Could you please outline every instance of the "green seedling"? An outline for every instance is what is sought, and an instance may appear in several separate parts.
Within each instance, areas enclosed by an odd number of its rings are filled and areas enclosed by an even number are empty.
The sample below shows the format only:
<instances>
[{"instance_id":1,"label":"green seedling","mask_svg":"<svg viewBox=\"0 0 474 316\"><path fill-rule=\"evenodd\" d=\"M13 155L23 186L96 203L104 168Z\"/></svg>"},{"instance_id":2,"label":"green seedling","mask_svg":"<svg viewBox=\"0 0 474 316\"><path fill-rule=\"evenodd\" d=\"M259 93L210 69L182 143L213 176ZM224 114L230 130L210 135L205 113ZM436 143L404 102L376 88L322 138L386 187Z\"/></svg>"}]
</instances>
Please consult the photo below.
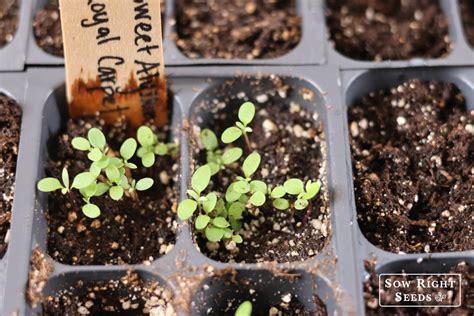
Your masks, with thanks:
<instances>
[{"instance_id":1,"label":"green seedling","mask_svg":"<svg viewBox=\"0 0 474 316\"><path fill-rule=\"evenodd\" d=\"M158 141L158 137L150 128L146 126L141 126L137 131L137 139L140 146L137 152L138 158L139 156L144 167L150 167L154 165L155 161L155 155L163 156L169 154L175 156L178 148L176 144L170 143L166 144Z\"/></svg>"},{"instance_id":2,"label":"green seedling","mask_svg":"<svg viewBox=\"0 0 474 316\"><path fill-rule=\"evenodd\" d=\"M243 175L237 176L223 192L211 192L207 194L202 193L208 188L212 176L232 165L232 169L243 155L243 150L238 147L228 147L223 150L219 147L218 138L213 131L204 128L200 135L201 141L207 153L207 164L198 168L191 177L191 190L187 191L188 199L182 201L178 207L178 217L185 221L195 217L194 227L207 239L212 242L224 241L226 245L230 241L237 243L244 242L239 234L242 226L242 222L247 214L254 215L253 211L262 206L271 198L274 207L279 210L286 210L293 208L298 210L309 209L310 202L319 192L321 185L320 181L315 182L309 181L305 185L302 180L293 178L288 180L282 185L271 189L264 181L253 179L261 163L261 155L257 152L252 152L245 159L240 168ZM248 126L252 121L255 114L255 106L249 102L245 102L239 109L239 120L231 127L225 130L221 137L223 144L230 144L243 136L250 151L250 144L247 134L253 130Z\"/></svg>"},{"instance_id":3,"label":"green seedling","mask_svg":"<svg viewBox=\"0 0 474 316\"><path fill-rule=\"evenodd\" d=\"M224 170L226 166L230 165L234 163L240 159L243 153L242 149L238 147L228 148L223 151L218 148L218 140L216 136L212 131L208 129L204 129L200 135L201 141L205 148L207 152L207 163L211 170L211 174L213 175L217 174L220 170Z\"/></svg>"},{"instance_id":4,"label":"green seedling","mask_svg":"<svg viewBox=\"0 0 474 316\"><path fill-rule=\"evenodd\" d=\"M255 107L253 103L249 102L245 102L239 109L238 116L239 120L235 124L235 126L230 127L225 130L221 136L222 143L229 144L234 142L243 136L245 140L247 146L250 151L251 147L250 142L247 134L252 132L252 128L248 126L252 121L255 115Z\"/></svg>"},{"instance_id":5,"label":"green seedling","mask_svg":"<svg viewBox=\"0 0 474 316\"><path fill-rule=\"evenodd\" d=\"M249 301L244 301L244 302L240 304L235 313L235 316L251 316L252 314L253 307L251 302Z\"/></svg>"},{"instance_id":6,"label":"green seedling","mask_svg":"<svg viewBox=\"0 0 474 316\"><path fill-rule=\"evenodd\" d=\"M91 202L92 198L101 196L107 193L111 199L118 201L122 199L125 194L134 199L138 199L137 191L145 191L151 188L154 183L153 179L147 177L136 181L131 174L131 170L138 168L134 163L130 162L137 152L138 143L135 139L129 138L121 145L119 153L113 152L107 145L105 136L98 128L93 128L88 131L87 138L81 137L75 137L71 143L72 147L80 151L86 151L88 159L91 160L89 171L83 172L75 176L71 185L69 179L69 174L66 168L63 169L61 182L59 179L48 177L39 181L37 186L40 191L45 192L52 192L58 190L64 195L68 194L71 204L75 207L75 201L73 189L79 191L85 204L81 208L84 214L90 218L97 218L101 213L100 208ZM144 138L149 137L151 130L147 127L141 127L137 136L142 146ZM173 150L173 146L166 145L166 153L159 151L159 154L165 154ZM154 134L152 132L152 137L155 143L157 142Z\"/></svg>"},{"instance_id":7,"label":"green seedling","mask_svg":"<svg viewBox=\"0 0 474 316\"><path fill-rule=\"evenodd\" d=\"M290 206L290 202L284 198L286 194L297 197L293 205L295 209L300 210L306 209L309 206L310 200L314 198L319 192L321 188L321 181L312 182L311 180L307 181L306 186L301 179L292 178L286 181L283 186L278 186L270 191L270 195L273 199L273 205L276 209L281 210L287 210Z\"/></svg>"},{"instance_id":8,"label":"green seedling","mask_svg":"<svg viewBox=\"0 0 474 316\"><path fill-rule=\"evenodd\" d=\"M208 165L204 165L196 170L193 175L191 181L191 189L186 192L190 198L181 201L178 207L178 217L182 220L188 220L198 211L195 223L195 227L198 231L202 232L209 241L217 242L223 239L232 239L236 242L242 242L242 238L230 228L231 225L228 220L228 212L224 200L218 196L214 191L206 195L201 194L209 185L211 177L211 171Z\"/></svg>"}]
</instances>

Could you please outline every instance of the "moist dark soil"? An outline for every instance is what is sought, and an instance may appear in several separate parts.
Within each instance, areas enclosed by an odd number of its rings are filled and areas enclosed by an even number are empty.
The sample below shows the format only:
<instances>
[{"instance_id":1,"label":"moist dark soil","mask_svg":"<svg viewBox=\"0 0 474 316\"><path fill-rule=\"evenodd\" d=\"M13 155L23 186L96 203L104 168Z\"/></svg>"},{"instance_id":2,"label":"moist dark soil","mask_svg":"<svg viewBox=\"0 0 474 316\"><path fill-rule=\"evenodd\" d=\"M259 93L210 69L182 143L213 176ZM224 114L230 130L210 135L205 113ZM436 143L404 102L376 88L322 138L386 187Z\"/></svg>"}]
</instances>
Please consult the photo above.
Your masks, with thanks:
<instances>
[{"instance_id":1,"label":"moist dark soil","mask_svg":"<svg viewBox=\"0 0 474 316\"><path fill-rule=\"evenodd\" d=\"M175 5L176 11L176 43L179 49L189 58L195 59L199 58L238 59L263 59L279 57L287 53L297 46L301 39L301 19L296 12L296 0L231 0L209 1L177 0Z\"/></svg>"},{"instance_id":2,"label":"moist dark soil","mask_svg":"<svg viewBox=\"0 0 474 316\"><path fill-rule=\"evenodd\" d=\"M305 93L314 97L313 92L305 89L293 89L275 77L273 87L258 95L247 95L243 92L236 96L229 96L216 106L212 100L212 113L201 127L208 127L220 136L223 131L234 124L239 106L246 100L254 101L256 108L255 120L249 125L254 129L249 137L253 151L258 151L262 157L261 165L253 177L274 187L293 177L299 178L305 181L321 179L326 184L326 145L323 125L317 114L307 111L293 101L292 94ZM245 215L243 221L244 225L240 233L244 241L236 246L232 243L226 245L211 243L199 238L198 241L201 251L213 259L226 262L231 261L252 263L273 261L284 262L291 262L304 260L313 256L320 252L326 244L330 225L327 189L323 183L322 192L312 200L308 210L298 211L279 211L272 206L269 198L263 206ZM244 154L238 166L232 166L213 177L212 190L225 193L227 186L243 173L240 169L243 160L250 152L243 141L239 140L236 145L244 149ZM206 163L204 150L196 148L196 157L200 166ZM197 111L209 111L209 105L203 104ZM259 86L259 80L257 79L249 85Z\"/></svg>"},{"instance_id":3,"label":"moist dark soil","mask_svg":"<svg viewBox=\"0 0 474 316\"><path fill-rule=\"evenodd\" d=\"M125 264L148 263L167 253L174 246L176 227L175 214L177 205L178 191L176 182L178 177L178 158L167 155L162 157L157 156L157 160L151 169L142 168L141 162L134 161L139 168L131 172L134 179L149 177L154 179L154 186L147 191L138 193L139 200L126 196L117 203L107 195L93 199L93 203L99 206L102 212L96 220L87 218L79 208L84 204L79 193L72 204L69 196L56 192L49 194L49 203L47 212L48 230L48 254L61 263L76 265ZM114 126L104 126L104 122L96 118L90 118L86 120L69 120L65 132L50 139L49 149L50 157L47 167L47 175L61 178L62 169L66 166L72 179L75 175L88 169L90 163L85 153L72 148L71 141L75 136L87 136L87 131L94 126L103 130L111 150L118 152L121 144L127 137L127 123L118 121ZM160 132L160 139L165 140L168 130Z\"/></svg>"},{"instance_id":4,"label":"moist dark soil","mask_svg":"<svg viewBox=\"0 0 474 316\"><path fill-rule=\"evenodd\" d=\"M370 242L387 251L411 253L464 251L474 249L474 195L472 190L474 183L474 110L467 110L464 96L454 85L433 81L429 82L411 80L391 89L373 92L357 101L349 110L355 193L359 225Z\"/></svg>"},{"instance_id":5,"label":"moist dark soil","mask_svg":"<svg viewBox=\"0 0 474 316\"><path fill-rule=\"evenodd\" d=\"M19 18L19 8L17 0L2 0L0 3L0 48L12 41L18 26Z\"/></svg>"},{"instance_id":6,"label":"moist dark soil","mask_svg":"<svg viewBox=\"0 0 474 316\"><path fill-rule=\"evenodd\" d=\"M474 48L474 2L470 0L459 0L460 7L462 19L464 24L464 28L465 34L470 45Z\"/></svg>"},{"instance_id":7,"label":"moist dark soil","mask_svg":"<svg viewBox=\"0 0 474 316\"><path fill-rule=\"evenodd\" d=\"M59 0L49 0L49 2L41 9L36 14L33 24L33 31L37 44L46 52L55 56L62 57L64 56L64 51L63 44L61 23L59 5ZM162 21L164 21L163 13L165 9L165 0L161 0Z\"/></svg>"},{"instance_id":8,"label":"moist dark soil","mask_svg":"<svg viewBox=\"0 0 474 316\"><path fill-rule=\"evenodd\" d=\"M294 280L285 278L281 279L267 280L264 275L260 275L258 279L250 278L240 275L229 274L229 275L214 276L201 291L197 293L198 301L193 301L196 314L217 315L233 315L237 309L244 301L248 301L252 302L252 316L288 316L292 315L305 316L324 316L328 315L325 304L319 297L315 295L309 298L304 298L294 293L282 289L278 287L282 283L294 282ZM308 299L307 304L311 306L310 308L306 307L302 300Z\"/></svg>"},{"instance_id":9,"label":"moist dark soil","mask_svg":"<svg viewBox=\"0 0 474 316\"><path fill-rule=\"evenodd\" d=\"M119 279L106 281L79 281L68 288L60 291L56 295L46 297L43 306L43 315L48 316L53 316L100 315L161 315L172 316L176 314L171 303L172 299L172 294L170 290L164 288L156 281L145 281L135 272L129 272Z\"/></svg>"},{"instance_id":10,"label":"moist dark soil","mask_svg":"<svg viewBox=\"0 0 474 316\"><path fill-rule=\"evenodd\" d=\"M0 259L5 254L9 240L9 234L11 215L15 189L15 178L21 125L21 107L13 100L0 92Z\"/></svg>"},{"instance_id":11,"label":"moist dark soil","mask_svg":"<svg viewBox=\"0 0 474 316\"><path fill-rule=\"evenodd\" d=\"M383 308L379 306L379 278L377 273L375 272L373 263L365 262L366 269L369 274L369 278L364 284L364 297L367 316L386 315L388 314L393 315L426 316L431 315L447 315L466 316L474 314L474 268L463 262L456 265L451 268L448 273L452 273L461 274L462 286L461 294L462 296L461 306L453 308L439 307L413 307L407 308L399 307ZM381 293L384 302L391 302L395 303L395 293L401 290L393 287L386 290ZM449 302L445 301L446 305L458 305L459 292L455 290ZM401 281L405 279L405 276L392 276L389 278L393 281ZM402 273L402 271L395 271L398 273ZM440 271L436 271L438 274Z\"/></svg>"},{"instance_id":12,"label":"moist dark soil","mask_svg":"<svg viewBox=\"0 0 474 316\"><path fill-rule=\"evenodd\" d=\"M41 9L36 14L33 23L33 31L37 44L45 51L50 54L61 57L64 55L62 33L59 6L59 0L49 0L49 2Z\"/></svg>"},{"instance_id":13,"label":"moist dark soil","mask_svg":"<svg viewBox=\"0 0 474 316\"><path fill-rule=\"evenodd\" d=\"M448 20L441 10L439 1L425 0L342 0L326 0L326 19L329 31L330 40L337 51L350 58L369 61L396 60L405 60L417 57L422 58L437 58L445 56L451 51L451 41L448 34Z\"/></svg>"}]
</instances>

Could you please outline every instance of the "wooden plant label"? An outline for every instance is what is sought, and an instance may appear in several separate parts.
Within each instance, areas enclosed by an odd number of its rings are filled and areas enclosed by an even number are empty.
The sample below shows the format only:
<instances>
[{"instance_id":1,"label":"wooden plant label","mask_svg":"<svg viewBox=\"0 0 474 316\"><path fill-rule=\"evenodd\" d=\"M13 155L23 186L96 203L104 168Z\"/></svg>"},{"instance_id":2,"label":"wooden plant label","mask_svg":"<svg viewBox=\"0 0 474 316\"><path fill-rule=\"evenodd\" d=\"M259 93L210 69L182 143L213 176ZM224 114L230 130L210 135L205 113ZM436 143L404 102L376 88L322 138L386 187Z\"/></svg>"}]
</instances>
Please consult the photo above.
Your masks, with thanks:
<instances>
[{"instance_id":1,"label":"wooden plant label","mask_svg":"<svg viewBox=\"0 0 474 316\"><path fill-rule=\"evenodd\" d=\"M98 113L108 123L113 123L120 117L125 117L132 127L138 127L146 121L153 120L158 125L166 125L168 118L167 89L164 68L161 22L160 0L60 0L60 4L65 55L67 90L70 116L74 118Z\"/></svg>"}]
</instances>

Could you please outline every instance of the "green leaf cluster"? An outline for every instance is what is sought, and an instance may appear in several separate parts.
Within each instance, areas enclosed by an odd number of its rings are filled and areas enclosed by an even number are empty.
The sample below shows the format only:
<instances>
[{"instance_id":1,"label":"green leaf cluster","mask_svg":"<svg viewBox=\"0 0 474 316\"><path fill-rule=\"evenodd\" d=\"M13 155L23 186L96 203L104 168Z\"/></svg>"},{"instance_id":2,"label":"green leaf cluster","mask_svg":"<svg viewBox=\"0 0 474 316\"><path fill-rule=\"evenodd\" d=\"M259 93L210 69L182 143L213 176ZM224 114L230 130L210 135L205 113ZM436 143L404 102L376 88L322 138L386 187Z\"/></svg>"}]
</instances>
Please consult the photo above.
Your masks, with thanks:
<instances>
[{"instance_id":1,"label":"green leaf cluster","mask_svg":"<svg viewBox=\"0 0 474 316\"><path fill-rule=\"evenodd\" d=\"M170 154L174 157L177 153L178 148L175 143L170 143L166 144L158 141L158 137L152 130L152 129L146 126L141 126L137 131L137 139L140 146L137 151L137 155L141 160L143 166L148 168L154 165L156 158L155 160L155 155L162 156Z\"/></svg>"},{"instance_id":2,"label":"green leaf cluster","mask_svg":"<svg viewBox=\"0 0 474 316\"><path fill-rule=\"evenodd\" d=\"M251 210L263 206L270 198L274 207L279 210L286 210L292 207L298 210L306 209L309 205L309 201L319 193L321 186L321 182L306 181L306 186L302 180L293 178L288 180L283 184L272 189L264 181L252 179L260 166L262 158L258 152L252 152L244 159L240 167L242 175L236 176L224 192L216 192L204 193L211 183L211 178L219 172L240 161L245 151L238 147L226 147L223 151L219 146L218 138L214 132L205 128L200 134L201 142L207 152L207 164L198 168L191 177L191 189L186 192L189 198L182 201L178 207L178 217L182 220L188 220L194 217L194 228L210 241L215 242L232 240L236 243L243 242L240 232L244 218L247 213L252 214ZM221 137L223 144L229 144L252 130L248 125L253 119L255 114L255 106L251 103L246 101L239 109L239 121L232 127L225 130Z\"/></svg>"},{"instance_id":3,"label":"green leaf cluster","mask_svg":"<svg viewBox=\"0 0 474 316\"><path fill-rule=\"evenodd\" d=\"M92 198L101 196L107 193L112 200L119 201L127 194L133 198L137 197L136 191L145 191L151 188L154 183L153 179L146 177L139 180L133 179L131 175L131 170L136 169L136 165L130 161L137 155L144 161L143 155L139 155L140 150L145 151L147 144L153 144L156 152L164 155L169 153L177 146L169 144L165 146L167 150L157 149L159 145L156 136L149 127L143 126L137 130L137 140L133 138L128 138L121 144L119 153L112 152L107 145L106 138L100 129L92 128L87 132L87 137L74 137L71 142L72 147L77 150L87 152L87 156L91 163L88 171L81 172L75 176L70 185L68 169L63 168L61 180L50 177L40 180L37 185L38 190L45 192L60 190L62 194L71 196L71 190L75 189L81 194L84 204L81 208L84 214L90 218L95 218L101 215L101 209L91 201ZM146 164L151 167L154 163L154 159L152 164ZM138 149L138 142L142 146Z\"/></svg>"}]
</instances>

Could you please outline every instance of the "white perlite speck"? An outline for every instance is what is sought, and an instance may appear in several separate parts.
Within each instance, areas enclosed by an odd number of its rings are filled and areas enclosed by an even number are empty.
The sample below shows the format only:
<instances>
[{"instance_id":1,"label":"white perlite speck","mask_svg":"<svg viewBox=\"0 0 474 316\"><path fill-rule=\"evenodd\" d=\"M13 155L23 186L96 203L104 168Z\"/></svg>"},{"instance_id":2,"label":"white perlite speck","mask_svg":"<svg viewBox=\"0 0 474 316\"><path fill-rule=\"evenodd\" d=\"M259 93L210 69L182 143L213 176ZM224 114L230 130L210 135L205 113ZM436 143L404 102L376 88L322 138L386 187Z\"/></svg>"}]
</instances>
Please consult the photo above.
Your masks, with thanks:
<instances>
[{"instance_id":1,"label":"white perlite speck","mask_svg":"<svg viewBox=\"0 0 474 316\"><path fill-rule=\"evenodd\" d=\"M406 122L407 122L405 117L401 116L397 117L397 124L400 126L402 126L406 124Z\"/></svg>"}]
</instances>

